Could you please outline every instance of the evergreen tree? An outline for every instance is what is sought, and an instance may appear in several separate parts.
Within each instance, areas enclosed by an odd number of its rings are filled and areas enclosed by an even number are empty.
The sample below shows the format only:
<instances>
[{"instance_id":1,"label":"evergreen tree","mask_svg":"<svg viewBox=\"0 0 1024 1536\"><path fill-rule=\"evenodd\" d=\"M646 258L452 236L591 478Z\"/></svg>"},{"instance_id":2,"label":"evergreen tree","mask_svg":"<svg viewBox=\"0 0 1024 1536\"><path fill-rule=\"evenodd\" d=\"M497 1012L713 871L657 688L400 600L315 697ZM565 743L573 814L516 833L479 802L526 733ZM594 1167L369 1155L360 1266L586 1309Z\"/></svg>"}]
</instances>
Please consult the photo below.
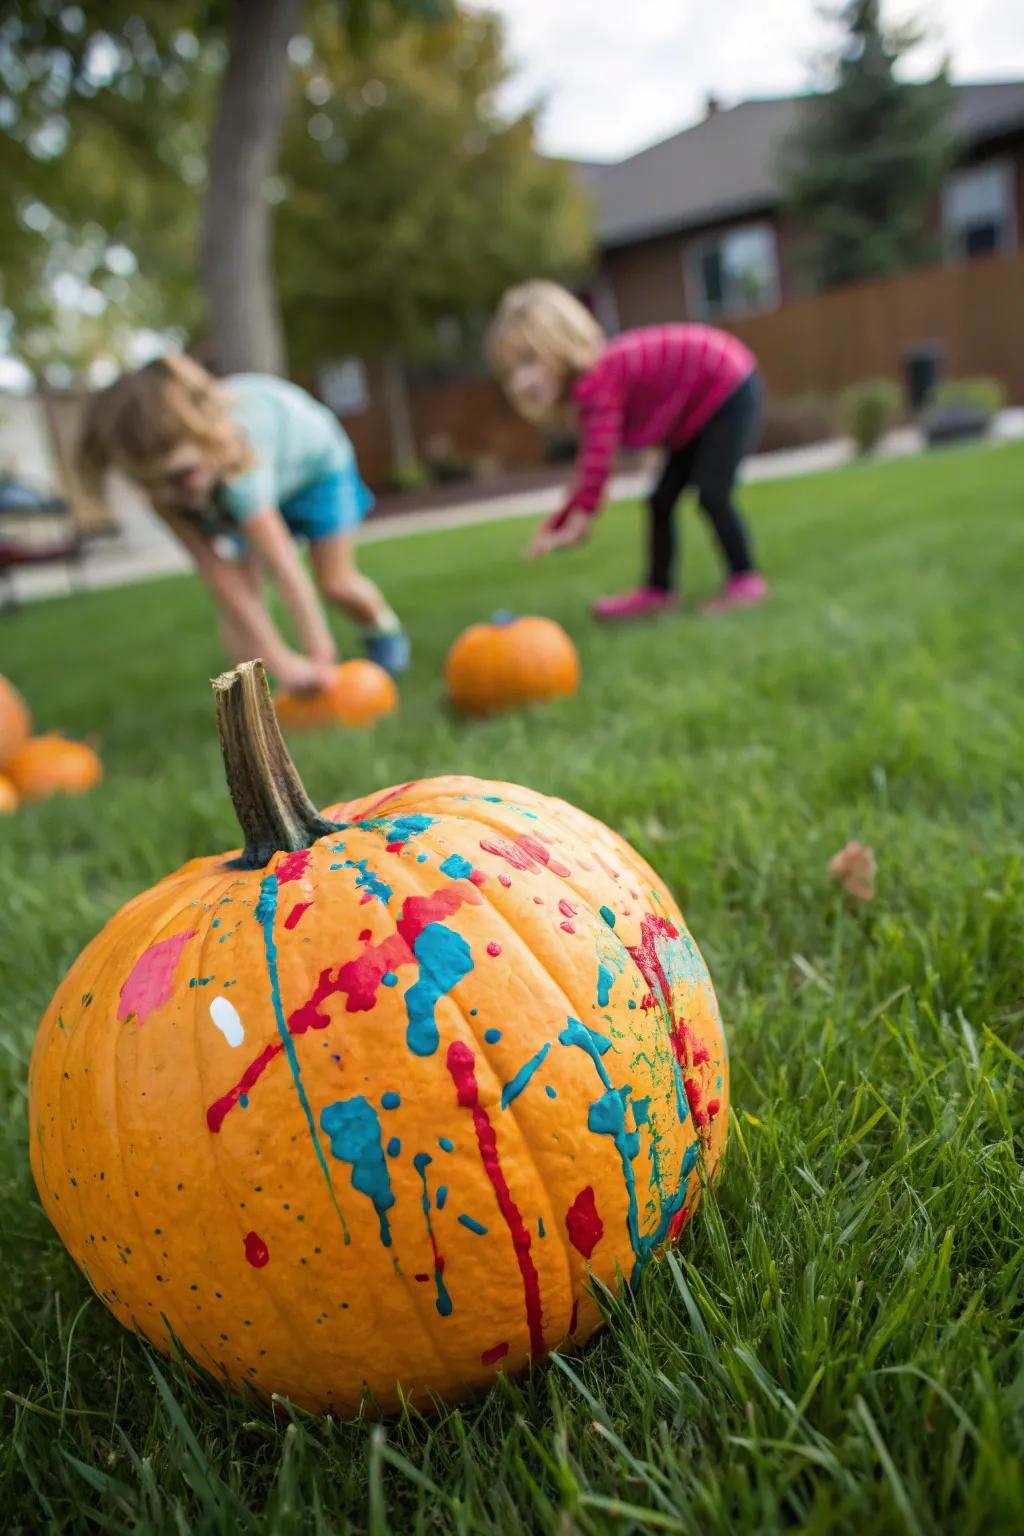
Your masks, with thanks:
<instances>
[{"instance_id":1,"label":"evergreen tree","mask_svg":"<svg viewBox=\"0 0 1024 1536\"><path fill-rule=\"evenodd\" d=\"M933 221L934 203L952 155L951 89L944 67L933 80L913 84L898 77L900 60L923 39L917 28L887 26L882 20L880 0L848 0L828 14L845 29L840 46L827 62L828 89L807 101L799 126L785 150L783 168L790 210L814 238L811 266L817 285L824 287L897 272L933 258L936 248Z\"/></svg>"}]
</instances>

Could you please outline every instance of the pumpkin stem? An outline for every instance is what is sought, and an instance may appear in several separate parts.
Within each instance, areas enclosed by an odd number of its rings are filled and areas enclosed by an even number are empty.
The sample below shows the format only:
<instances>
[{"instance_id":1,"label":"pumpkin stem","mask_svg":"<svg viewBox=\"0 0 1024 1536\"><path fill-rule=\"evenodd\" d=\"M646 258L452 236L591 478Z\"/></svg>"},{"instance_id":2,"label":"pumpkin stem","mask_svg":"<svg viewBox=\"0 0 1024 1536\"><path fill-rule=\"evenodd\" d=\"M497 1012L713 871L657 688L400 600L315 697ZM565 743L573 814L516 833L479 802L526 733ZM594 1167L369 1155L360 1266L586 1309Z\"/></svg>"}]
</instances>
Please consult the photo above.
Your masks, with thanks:
<instances>
[{"instance_id":1,"label":"pumpkin stem","mask_svg":"<svg viewBox=\"0 0 1024 1536\"><path fill-rule=\"evenodd\" d=\"M217 723L224 761L227 784L245 840L244 851L233 865L246 869L264 868L276 852L293 852L310 847L317 839L337 830L337 826L323 817L310 800L282 738L262 660L247 661L213 680Z\"/></svg>"}]
</instances>

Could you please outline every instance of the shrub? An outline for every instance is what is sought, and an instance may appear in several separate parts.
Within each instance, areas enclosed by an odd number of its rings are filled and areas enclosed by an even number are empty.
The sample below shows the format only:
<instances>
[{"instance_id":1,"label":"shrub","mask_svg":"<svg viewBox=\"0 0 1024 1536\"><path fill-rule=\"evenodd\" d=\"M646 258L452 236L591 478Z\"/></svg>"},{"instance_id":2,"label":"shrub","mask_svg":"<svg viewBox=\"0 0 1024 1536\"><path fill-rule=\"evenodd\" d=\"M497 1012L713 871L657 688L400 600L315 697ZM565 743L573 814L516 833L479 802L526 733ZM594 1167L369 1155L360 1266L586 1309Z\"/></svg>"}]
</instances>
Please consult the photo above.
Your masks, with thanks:
<instances>
[{"instance_id":1,"label":"shrub","mask_svg":"<svg viewBox=\"0 0 1024 1536\"><path fill-rule=\"evenodd\" d=\"M392 477L392 485L396 491L411 491L423 489L431 483L430 469L420 460L410 460L395 467Z\"/></svg>"},{"instance_id":2,"label":"shrub","mask_svg":"<svg viewBox=\"0 0 1024 1536\"><path fill-rule=\"evenodd\" d=\"M765 401L759 440L759 452L771 452L800 447L828 440L836 434L836 411L834 401L824 394L808 393L799 396L787 397L768 396Z\"/></svg>"},{"instance_id":3,"label":"shrub","mask_svg":"<svg viewBox=\"0 0 1024 1536\"><path fill-rule=\"evenodd\" d=\"M842 392L838 400L839 417L845 432L854 439L858 453L864 455L871 453L889 430L901 419L905 409L904 395L899 383L885 378L865 381L851 386Z\"/></svg>"},{"instance_id":4,"label":"shrub","mask_svg":"<svg viewBox=\"0 0 1024 1536\"><path fill-rule=\"evenodd\" d=\"M971 377L945 381L937 385L930 395L928 402L929 407L968 406L989 420L1005 407L1007 396L1006 388L1000 380L990 377Z\"/></svg>"}]
</instances>

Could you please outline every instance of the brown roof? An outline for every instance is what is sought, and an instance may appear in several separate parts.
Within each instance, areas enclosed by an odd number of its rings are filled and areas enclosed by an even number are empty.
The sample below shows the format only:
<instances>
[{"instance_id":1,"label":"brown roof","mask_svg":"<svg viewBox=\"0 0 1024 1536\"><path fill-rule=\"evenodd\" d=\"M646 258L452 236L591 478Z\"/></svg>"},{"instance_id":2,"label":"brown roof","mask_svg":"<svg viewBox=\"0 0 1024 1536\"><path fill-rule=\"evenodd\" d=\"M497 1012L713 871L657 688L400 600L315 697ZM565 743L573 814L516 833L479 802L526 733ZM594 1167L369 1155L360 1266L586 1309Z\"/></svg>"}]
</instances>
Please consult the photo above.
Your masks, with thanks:
<instances>
[{"instance_id":1,"label":"brown roof","mask_svg":"<svg viewBox=\"0 0 1024 1536\"><path fill-rule=\"evenodd\" d=\"M753 213L776 205L781 194L778 164L781 145L797 122L805 96L747 100L730 109L718 109L700 123L614 164L581 163L577 170L594 197L599 241L605 246L624 244L661 234ZM957 130L966 148L1024 127L1024 80L956 86L954 111Z\"/></svg>"}]
</instances>

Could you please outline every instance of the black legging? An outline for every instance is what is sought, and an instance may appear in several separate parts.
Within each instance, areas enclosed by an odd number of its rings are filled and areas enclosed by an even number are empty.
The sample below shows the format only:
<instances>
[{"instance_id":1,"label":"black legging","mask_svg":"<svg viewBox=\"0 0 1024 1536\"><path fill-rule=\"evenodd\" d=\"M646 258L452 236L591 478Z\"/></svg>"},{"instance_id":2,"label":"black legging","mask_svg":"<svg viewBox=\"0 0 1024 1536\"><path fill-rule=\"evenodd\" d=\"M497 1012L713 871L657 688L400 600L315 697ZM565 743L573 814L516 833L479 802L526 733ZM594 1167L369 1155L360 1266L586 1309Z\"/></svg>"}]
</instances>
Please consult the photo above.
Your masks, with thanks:
<instances>
[{"instance_id":1,"label":"black legging","mask_svg":"<svg viewBox=\"0 0 1024 1536\"><path fill-rule=\"evenodd\" d=\"M747 573L755 568L747 529L732 500L738 467L754 445L760 420L762 392L760 374L755 371L729 396L691 441L680 449L670 451L649 502L650 520L650 547L649 586L666 591L673 590L676 549L675 507L684 490L692 483L698 491L700 505L711 524L732 574Z\"/></svg>"}]
</instances>

